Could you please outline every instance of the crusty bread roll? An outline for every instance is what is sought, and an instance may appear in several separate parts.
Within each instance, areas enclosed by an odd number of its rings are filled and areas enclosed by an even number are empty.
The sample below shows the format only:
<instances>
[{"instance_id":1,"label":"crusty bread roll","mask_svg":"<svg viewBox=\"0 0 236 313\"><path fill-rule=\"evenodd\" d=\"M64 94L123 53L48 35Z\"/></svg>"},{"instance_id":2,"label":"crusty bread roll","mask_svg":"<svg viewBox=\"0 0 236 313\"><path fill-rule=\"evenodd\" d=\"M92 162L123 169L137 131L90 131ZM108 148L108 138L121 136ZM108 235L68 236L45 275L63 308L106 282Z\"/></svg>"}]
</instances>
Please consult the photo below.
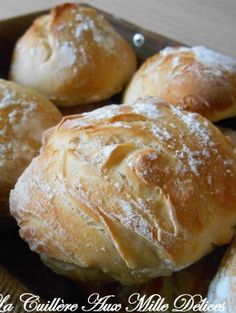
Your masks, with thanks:
<instances>
[{"instance_id":1,"label":"crusty bread roll","mask_svg":"<svg viewBox=\"0 0 236 313\"><path fill-rule=\"evenodd\" d=\"M18 42L14 51L10 73L10 78L15 81L35 89L39 91L57 104L63 106L67 106L100 101L107 98L120 91L129 80L136 69L136 57L134 52L130 46L113 28L104 18L93 9L74 4L66 4L55 7L50 14L38 17L30 28Z\"/></svg>"},{"instance_id":2,"label":"crusty bread roll","mask_svg":"<svg viewBox=\"0 0 236 313\"><path fill-rule=\"evenodd\" d=\"M158 53L144 62L144 63L134 76L126 90L124 96L124 102L131 105L137 98L145 96L157 96L185 110L199 113L212 121L216 121L236 115L236 61L230 57L219 54L204 47L197 46L192 48L181 47L177 48L168 47Z\"/></svg>"},{"instance_id":3,"label":"crusty bread roll","mask_svg":"<svg viewBox=\"0 0 236 313\"><path fill-rule=\"evenodd\" d=\"M190 265L212 250L215 245L224 245L231 240L236 222L236 163L232 142L207 120L197 114L184 111L153 98L140 99L134 106L120 105L112 105L84 114L65 117L60 124L46 133L40 155L36 157L18 181L10 197L11 212L20 226L20 234L30 245L31 249L38 252L46 263L55 270L74 279L97 280L112 278L126 284L142 283L156 277L166 275Z\"/></svg>"},{"instance_id":4,"label":"crusty bread roll","mask_svg":"<svg viewBox=\"0 0 236 313\"><path fill-rule=\"evenodd\" d=\"M51 127L59 122L61 118L61 115L57 108L49 101L36 92L23 87L11 82L3 80L0 80L0 214L2 214L4 203L8 200L10 189L14 187L17 179L39 150L41 143L42 132ZM25 193L23 189L21 193Z\"/></svg>"},{"instance_id":5,"label":"crusty bread roll","mask_svg":"<svg viewBox=\"0 0 236 313\"><path fill-rule=\"evenodd\" d=\"M224 258L220 268L209 288L208 297L209 302L216 304L224 304L224 308L223 313L231 313L235 312L236 304L236 238L228 250Z\"/></svg>"}]
</instances>

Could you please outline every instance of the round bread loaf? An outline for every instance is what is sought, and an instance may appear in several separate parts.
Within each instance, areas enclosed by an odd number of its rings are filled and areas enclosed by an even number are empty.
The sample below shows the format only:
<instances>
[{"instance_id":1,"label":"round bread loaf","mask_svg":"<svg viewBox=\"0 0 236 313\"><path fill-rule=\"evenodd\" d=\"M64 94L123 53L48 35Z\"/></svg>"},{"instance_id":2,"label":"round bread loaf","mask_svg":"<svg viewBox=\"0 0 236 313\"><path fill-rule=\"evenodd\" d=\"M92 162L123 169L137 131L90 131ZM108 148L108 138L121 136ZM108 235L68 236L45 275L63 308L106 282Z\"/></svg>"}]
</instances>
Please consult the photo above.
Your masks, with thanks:
<instances>
[{"instance_id":1,"label":"round bread loaf","mask_svg":"<svg viewBox=\"0 0 236 313\"><path fill-rule=\"evenodd\" d=\"M124 96L124 102L131 105L137 98L145 96L157 96L185 110L199 113L212 121L216 121L236 115L236 61L230 57L215 52L201 46L197 46L192 48L181 47L177 48L168 47L158 53L144 62L144 63L134 76L126 90Z\"/></svg>"},{"instance_id":2,"label":"round bread loaf","mask_svg":"<svg viewBox=\"0 0 236 313\"><path fill-rule=\"evenodd\" d=\"M67 106L95 102L106 99L122 90L124 86L129 80L136 69L136 57L134 52L130 46L113 28L105 19L102 15L97 13L95 10L75 4L66 4L55 7L50 14L38 17L30 28L18 42L14 50L10 73L10 78L14 81L30 87L39 91L58 105Z\"/></svg>"},{"instance_id":3,"label":"round bread loaf","mask_svg":"<svg viewBox=\"0 0 236 313\"><path fill-rule=\"evenodd\" d=\"M46 132L40 155L36 157L20 178L11 194L10 201L11 212L19 224L21 237L28 241L32 250L37 251L45 262L56 271L74 279L93 280L115 279L125 284L142 283L156 277L167 275L190 265L212 250L215 245L223 245L229 242L233 235L233 228L236 224L236 161L232 142L207 120L197 114L184 111L153 98L140 99L134 106L122 105L112 105L84 114L65 117L59 125Z\"/></svg>"},{"instance_id":4,"label":"round bread loaf","mask_svg":"<svg viewBox=\"0 0 236 313\"><path fill-rule=\"evenodd\" d=\"M61 115L57 108L49 101L36 92L23 87L11 82L3 80L0 80L0 213L2 213L4 203L8 200L10 189L13 188L18 178L34 156L36 155L41 145L42 132L51 127L59 122L61 118ZM25 193L23 189L21 193Z\"/></svg>"},{"instance_id":5,"label":"round bread loaf","mask_svg":"<svg viewBox=\"0 0 236 313\"><path fill-rule=\"evenodd\" d=\"M213 304L224 304L224 310L220 311L226 313L231 313L235 312L236 304L236 239L229 248L224 258L217 274L216 275L209 288L208 297L208 301Z\"/></svg>"}]
</instances>

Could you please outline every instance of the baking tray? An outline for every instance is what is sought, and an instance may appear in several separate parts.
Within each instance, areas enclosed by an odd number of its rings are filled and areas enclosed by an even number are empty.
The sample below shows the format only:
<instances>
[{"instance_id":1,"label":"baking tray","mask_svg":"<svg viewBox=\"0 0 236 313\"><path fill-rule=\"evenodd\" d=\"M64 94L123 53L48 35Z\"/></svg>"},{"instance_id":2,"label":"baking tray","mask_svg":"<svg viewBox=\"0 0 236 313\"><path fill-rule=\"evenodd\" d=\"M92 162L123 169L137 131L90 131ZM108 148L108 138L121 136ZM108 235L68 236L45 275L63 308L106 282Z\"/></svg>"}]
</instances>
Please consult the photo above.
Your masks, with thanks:
<instances>
[{"instance_id":1,"label":"baking tray","mask_svg":"<svg viewBox=\"0 0 236 313\"><path fill-rule=\"evenodd\" d=\"M63 298L66 303L79 303L81 308L82 303L85 303L88 295L92 291L106 294L107 291L115 293L121 288L118 284L109 285L108 289L102 287L98 285L89 285L87 284L77 285L63 277L58 275L53 272L42 263L38 255L30 251L28 245L19 238L17 226L7 230L0 230L0 294L5 295L10 294L11 300L15 305L14 312L25 312L21 305L18 296L23 292L30 292L39 296L46 301L55 298ZM139 64L153 54L167 46L178 46L180 43L155 33L147 31L120 18L115 17L98 9L107 18L114 27L134 48L137 54ZM20 37L31 24L35 18L49 11L42 11L6 20L0 21L0 77L7 78L12 52L17 39ZM103 105L120 102L120 93L110 99L99 103L94 103L85 107L63 109L64 114L77 113L83 111L87 111ZM222 256L222 250L212 258L206 257L204 261L204 265L210 273L209 282L215 272L212 268L216 268ZM145 38L145 43L140 47L133 46L133 36L137 33L141 33ZM235 124L235 120L231 119L222 124L233 127ZM200 291L205 292L207 287L208 281L204 288ZM211 266L214 262L215 266Z\"/></svg>"}]
</instances>

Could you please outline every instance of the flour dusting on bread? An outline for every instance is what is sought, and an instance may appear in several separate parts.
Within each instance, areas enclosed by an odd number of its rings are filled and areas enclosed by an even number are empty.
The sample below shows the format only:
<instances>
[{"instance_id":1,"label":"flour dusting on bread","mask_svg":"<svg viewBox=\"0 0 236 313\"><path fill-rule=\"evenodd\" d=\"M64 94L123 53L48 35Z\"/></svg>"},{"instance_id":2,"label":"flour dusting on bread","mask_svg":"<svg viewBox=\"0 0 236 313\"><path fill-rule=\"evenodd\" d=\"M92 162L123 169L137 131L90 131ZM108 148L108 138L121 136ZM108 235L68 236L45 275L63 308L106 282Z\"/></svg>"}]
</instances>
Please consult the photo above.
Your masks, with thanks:
<instances>
[{"instance_id":1,"label":"flour dusting on bread","mask_svg":"<svg viewBox=\"0 0 236 313\"><path fill-rule=\"evenodd\" d=\"M156 277L170 274L187 266L211 251L214 245L221 245L231 240L233 233L232 225L236 223L235 203L236 199L236 166L232 144L220 131L200 115L186 112L155 98L143 98L131 106L125 105L111 105L84 114L64 117L61 123L49 132L40 153L21 177L11 195L11 213L16 217L21 229L21 235L43 258L53 269L58 265L51 261L55 259L74 266L73 275L82 278L81 270L90 281L109 277L125 284L141 283ZM31 200L25 198L21 191L22 183L32 196ZM50 226L51 238L46 237L44 233ZM99 272L99 278L91 273L91 267ZM65 267L61 267L61 274L70 275ZM34 218L28 218L28 212L33 212ZM43 245L37 246L39 240Z\"/></svg>"}]
</instances>

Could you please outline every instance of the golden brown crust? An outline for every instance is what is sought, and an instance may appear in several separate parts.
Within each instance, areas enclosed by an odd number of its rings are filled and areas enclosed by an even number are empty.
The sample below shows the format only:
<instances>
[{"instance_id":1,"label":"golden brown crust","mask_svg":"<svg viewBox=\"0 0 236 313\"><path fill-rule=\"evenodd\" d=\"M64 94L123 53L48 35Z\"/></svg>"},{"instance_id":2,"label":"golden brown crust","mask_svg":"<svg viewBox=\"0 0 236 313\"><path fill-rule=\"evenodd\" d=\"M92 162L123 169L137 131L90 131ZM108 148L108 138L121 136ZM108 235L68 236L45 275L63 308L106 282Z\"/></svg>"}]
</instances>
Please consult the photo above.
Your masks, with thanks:
<instances>
[{"instance_id":1,"label":"golden brown crust","mask_svg":"<svg viewBox=\"0 0 236 313\"><path fill-rule=\"evenodd\" d=\"M6 212L6 205L3 204L8 200L10 189L14 187L17 179L28 165L33 157L37 154L41 144L41 138L43 131L51 127L59 122L62 116L55 106L49 101L36 92L23 87L11 82L0 80L0 209L1 213Z\"/></svg>"},{"instance_id":2,"label":"golden brown crust","mask_svg":"<svg viewBox=\"0 0 236 313\"><path fill-rule=\"evenodd\" d=\"M114 278L125 284L141 283L158 276L162 276L185 267L191 264L213 249L213 245L223 245L231 240L236 222L235 202L236 198L236 162L231 141L209 122L198 114L186 112L153 98L145 98L132 106L122 105L112 105L84 114L65 117L59 125L47 132L41 153L31 164L21 177L11 195L11 212L21 226L20 235L54 268L53 259L58 270L70 276L82 276L86 279L93 279L93 273Z\"/></svg>"},{"instance_id":3,"label":"golden brown crust","mask_svg":"<svg viewBox=\"0 0 236 313\"><path fill-rule=\"evenodd\" d=\"M225 307L224 313L231 313L235 311L236 305L236 240L234 240L227 252L219 269L219 270L211 284L209 289L208 296L209 301L214 304L225 303L224 307Z\"/></svg>"},{"instance_id":4,"label":"golden brown crust","mask_svg":"<svg viewBox=\"0 0 236 313\"><path fill-rule=\"evenodd\" d=\"M130 104L140 97L147 96L157 96L185 110L199 113L212 121L215 121L236 115L236 61L231 58L202 47L184 48L185 47L173 48L168 47L157 54L148 59L144 63L134 76L126 90L124 97L124 102Z\"/></svg>"},{"instance_id":5,"label":"golden brown crust","mask_svg":"<svg viewBox=\"0 0 236 313\"><path fill-rule=\"evenodd\" d=\"M11 79L24 85L29 86L39 91L59 105L64 106L74 105L98 101L105 99L120 91L129 80L136 69L136 57L134 52L127 42L122 38L104 18L93 9L81 6L78 4L65 4L52 9L50 14L37 18L31 27L18 42L14 51L10 74Z\"/></svg>"}]
</instances>

